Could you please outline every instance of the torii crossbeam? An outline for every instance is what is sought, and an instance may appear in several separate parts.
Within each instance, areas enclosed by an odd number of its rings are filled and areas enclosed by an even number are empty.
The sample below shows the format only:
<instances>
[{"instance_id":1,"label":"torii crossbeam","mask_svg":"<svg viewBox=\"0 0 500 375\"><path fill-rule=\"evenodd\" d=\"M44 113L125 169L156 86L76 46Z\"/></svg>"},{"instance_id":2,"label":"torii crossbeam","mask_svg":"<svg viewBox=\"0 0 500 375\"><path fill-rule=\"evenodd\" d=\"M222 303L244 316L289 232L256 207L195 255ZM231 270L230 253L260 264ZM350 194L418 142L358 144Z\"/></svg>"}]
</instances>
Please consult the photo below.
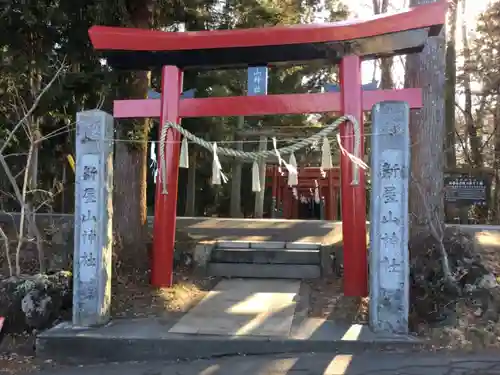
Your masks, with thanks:
<instances>
[{"instance_id":1,"label":"torii crossbeam","mask_svg":"<svg viewBox=\"0 0 500 375\"><path fill-rule=\"evenodd\" d=\"M444 24L448 5L445 1L417 7L401 13L380 15L370 19L311 25L278 26L266 28L188 32L166 32L151 30L95 26L88 30L94 49L102 51L108 62L115 69L148 70L162 66L161 99L116 100L114 104L114 118L159 117L161 126L167 121L178 122L184 117L227 116L241 116L333 112L354 115L361 124L364 111L370 110L375 103L388 100L407 101L412 109L422 107L421 89L362 91L360 64L362 60L421 52L428 37L437 35ZM188 99L179 100L182 89L182 71L189 69L213 69L243 67L262 65L300 64L311 60L340 65L340 91L317 94L298 94ZM344 260L344 294L350 296L367 296L366 204L365 177L361 176L359 185L352 186L352 166L348 156L341 155L341 181ZM168 196L161 194L160 184L157 184L152 269L152 283L156 286L170 286L172 282L172 271L175 234L180 134L169 127L166 142ZM353 125L345 123L340 130L345 149L351 154L354 150Z\"/></svg>"}]
</instances>

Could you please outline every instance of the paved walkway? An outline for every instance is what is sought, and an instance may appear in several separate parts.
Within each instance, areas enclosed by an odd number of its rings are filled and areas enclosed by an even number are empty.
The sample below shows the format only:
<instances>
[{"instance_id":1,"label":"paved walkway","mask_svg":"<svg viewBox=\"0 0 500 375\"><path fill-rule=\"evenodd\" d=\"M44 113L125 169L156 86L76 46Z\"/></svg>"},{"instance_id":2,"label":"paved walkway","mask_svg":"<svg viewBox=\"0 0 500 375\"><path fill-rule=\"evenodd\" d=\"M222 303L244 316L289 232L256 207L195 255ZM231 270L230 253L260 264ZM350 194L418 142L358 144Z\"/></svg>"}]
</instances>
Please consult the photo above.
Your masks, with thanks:
<instances>
[{"instance_id":1,"label":"paved walkway","mask_svg":"<svg viewBox=\"0 0 500 375\"><path fill-rule=\"evenodd\" d=\"M272 356L243 356L194 361L183 363L160 363L156 362L115 364L88 366L43 372L37 375L85 375L90 374L99 375L496 375L500 374L500 358L499 354L485 355L455 355L416 353L409 354L379 353L366 353L353 355L347 354L311 354Z\"/></svg>"},{"instance_id":2,"label":"paved walkway","mask_svg":"<svg viewBox=\"0 0 500 375\"><path fill-rule=\"evenodd\" d=\"M261 219L237 219L196 217L194 218L178 217L176 223L177 229L186 231L189 235L199 239L237 240L242 241L270 241L303 242L331 244L341 243L342 235L342 222L337 222L305 220Z\"/></svg>"},{"instance_id":3,"label":"paved walkway","mask_svg":"<svg viewBox=\"0 0 500 375\"><path fill-rule=\"evenodd\" d=\"M179 320L168 332L172 333L241 336L289 336L295 311L297 297L301 282L297 280L241 279L222 280L212 291L207 294L203 300Z\"/></svg>"}]
</instances>

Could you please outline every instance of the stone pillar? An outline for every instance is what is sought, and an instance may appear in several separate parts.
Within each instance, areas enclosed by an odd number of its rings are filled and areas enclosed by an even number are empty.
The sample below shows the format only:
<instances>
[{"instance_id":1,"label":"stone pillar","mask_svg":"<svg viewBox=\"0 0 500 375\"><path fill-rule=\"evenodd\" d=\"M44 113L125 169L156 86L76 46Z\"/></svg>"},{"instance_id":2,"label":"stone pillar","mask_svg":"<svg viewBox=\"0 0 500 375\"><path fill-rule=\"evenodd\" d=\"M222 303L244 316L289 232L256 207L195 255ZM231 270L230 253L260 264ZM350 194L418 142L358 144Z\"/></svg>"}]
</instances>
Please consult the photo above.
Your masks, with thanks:
<instances>
[{"instance_id":1,"label":"stone pillar","mask_svg":"<svg viewBox=\"0 0 500 375\"><path fill-rule=\"evenodd\" d=\"M74 249L73 310L73 326L88 327L107 323L110 318L112 243L112 198L113 176L113 119L111 115L99 110L93 110L78 113L76 127L76 158L75 191Z\"/></svg>"},{"instance_id":2,"label":"stone pillar","mask_svg":"<svg viewBox=\"0 0 500 375\"><path fill-rule=\"evenodd\" d=\"M370 323L373 330L395 333L408 333L409 295L409 265L408 242L409 231L408 208L408 189L410 169L409 106L404 102L382 102L373 107L372 120L372 131L374 135L372 141L371 171L372 175L372 190L370 218Z\"/></svg>"}]
</instances>

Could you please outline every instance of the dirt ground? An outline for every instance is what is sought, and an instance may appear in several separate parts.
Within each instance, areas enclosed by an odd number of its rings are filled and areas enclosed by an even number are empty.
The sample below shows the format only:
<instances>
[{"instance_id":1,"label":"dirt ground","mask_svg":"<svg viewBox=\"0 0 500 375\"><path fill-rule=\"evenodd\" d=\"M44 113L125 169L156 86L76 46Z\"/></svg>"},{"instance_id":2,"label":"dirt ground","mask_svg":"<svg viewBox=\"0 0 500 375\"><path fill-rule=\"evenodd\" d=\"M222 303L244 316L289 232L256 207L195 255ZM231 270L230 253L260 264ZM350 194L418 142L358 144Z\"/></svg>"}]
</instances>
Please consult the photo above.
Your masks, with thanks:
<instances>
[{"instance_id":1,"label":"dirt ground","mask_svg":"<svg viewBox=\"0 0 500 375\"><path fill-rule=\"evenodd\" d=\"M460 300L457 307L455 316L451 320L437 326L428 326L423 325L418 328L417 334L422 337L427 338L437 348L468 350L476 351L484 349L500 349L500 321L487 320L488 318L480 315L481 311L470 301L464 298ZM500 283L500 232L496 231L484 231L475 233L475 248L477 255L481 258L481 262L489 271L495 275L498 283ZM497 289L496 293L500 293Z\"/></svg>"},{"instance_id":2,"label":"dirt ground","mask_svg":"<svg viewBox=\"0 0 500 375\"><path fill-rule=\"evenodd\" d=\"M309 303L309 316L312 317L352 323L359 323L363 324L368 322L368 307L369 297L347 297L343 295L342 277L337 276L330 276L330 277L314 280L303 281L308 284L310 290Z\"/></svg>"}]
</instances>

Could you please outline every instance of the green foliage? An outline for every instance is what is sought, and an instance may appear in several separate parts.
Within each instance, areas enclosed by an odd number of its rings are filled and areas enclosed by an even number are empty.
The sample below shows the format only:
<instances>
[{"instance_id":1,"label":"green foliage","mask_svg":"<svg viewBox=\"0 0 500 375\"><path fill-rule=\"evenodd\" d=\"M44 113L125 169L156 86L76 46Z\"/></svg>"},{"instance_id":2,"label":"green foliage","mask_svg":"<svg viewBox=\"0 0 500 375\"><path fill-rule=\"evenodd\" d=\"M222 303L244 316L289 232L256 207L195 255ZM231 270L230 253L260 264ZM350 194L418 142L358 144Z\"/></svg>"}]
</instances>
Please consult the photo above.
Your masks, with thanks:
<instances>
[{"instance_id":1,"label":"green foliage","mask_svg":"<svg viewBox=\"0 0 500 375\"><path fill-rule=\"evenodd\" d=\"M55 180L60 180L66 153L74 153L74 119L77 111L99 107L111 113L112 101L115 97L130 98L130 80L135 78L133 74L114 71L100 61L100 56L91 47L87 32L89 27L95 24L132 26L138 22L130 17L142 1L124 0L11 0L7 8L0 13L0 139L4 139L8 133L32 105L44 86L53 76L59 65L64 61L67 66L65 73L44 96L27 124L33 129L39 130L42 136L49 136L42 144L39 157L39 177L42 185L51 186ZM178 1L156 0L154 6L151 27L158 29L175 29L182 23L187 30L206 30L259 27L272 25L305 23L312 22L315 15L319 12L331 20L344 19L348 13L338 0L321 1L317 0L300 1L294 0L228 0L222 3L214 0L184 0ZM311 92L319 89L325 82L335 80L334 68L312 65L270 69L269 93ZM197 89L197 96L246 95L246 70L226 70L205 72L186 72L183 87ZM186 119L184 125L199 135L216 140L231 139L236 122L235 118L213 119ZM271 116L264 118L249 118L248 122L255 125L259 121L265 126L299 126L308 121L306 116ZM138 140L148 139L149 126L142 121L123 123L124 132L120 132L120 136ZM27 140L24 132L19 132L7 152L26 150ZM24 166L24 158L11 160L14 172L20 172ZM159 71L153 71L151 84L154 89L159 90ZM202 167L207 169L205 175L210 176L210 162ZM204 191L209 190L203 180ZM150 138L155 139L157 134L151 134ZM69 194L65 199L72 201Z\"/></svg>"}]
</instances>

